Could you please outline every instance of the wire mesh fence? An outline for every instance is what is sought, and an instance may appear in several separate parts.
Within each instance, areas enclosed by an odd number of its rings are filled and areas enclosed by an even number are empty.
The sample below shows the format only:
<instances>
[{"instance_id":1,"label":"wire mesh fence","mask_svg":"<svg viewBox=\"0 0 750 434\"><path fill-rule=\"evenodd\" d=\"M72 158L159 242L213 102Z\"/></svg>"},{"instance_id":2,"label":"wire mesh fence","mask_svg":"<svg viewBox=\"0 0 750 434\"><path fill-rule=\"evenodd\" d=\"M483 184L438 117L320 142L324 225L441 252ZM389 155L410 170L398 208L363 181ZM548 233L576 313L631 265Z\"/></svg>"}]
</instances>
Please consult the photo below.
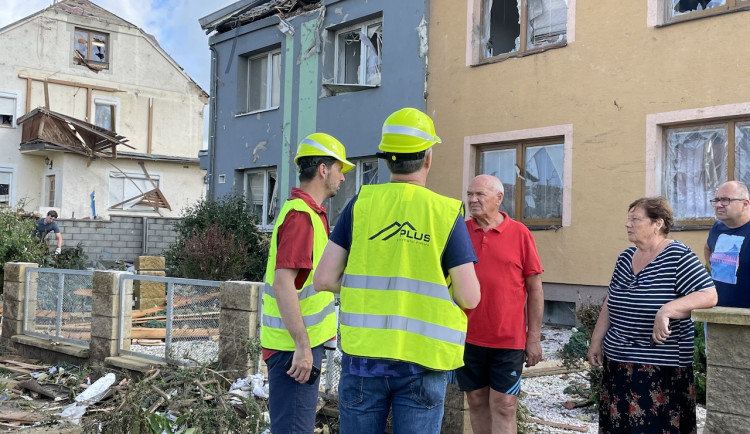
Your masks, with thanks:
<instances>
[{"instance_id":1,"label":"wire mesh fence","mask_svg":"<svg viewBox=\"0 0 750 434\"><path fill-rule=\"evenodd\" d=\"M87 346L91 335L91 318L92 278L93 272L89 270L70 270L46 268L26 268L23 330L24 334L74 343Z\"/></svg>"},{"instance_id":2,"label":"wire mesh fence","mask_svg":"<svg viewBox=\"0 0 750 434\"><path fill-rule=\"evenodd\" d=\"M119 347L120 353L142 356L156 360L185 365L194 365L218 361L219 322L220 308L219 286L221 282L136 275L122 275L121 288L125 280L132 280L140 295L148 293L150 300L157 300L154 307L137 309L132 309L133 300L128 291L122 291L122 307ZM124 315L128 312L133 312L130 319ZM127 320L131 321L129 329L127 325Z\"/></svg>"},{"instance_id":3,"label":"wire mesh fence","mask_svg":"<svg viewBox=\"0 0 750 434\"><path fill-rule=\"evenodd\" d=\"M325 350L326 361L325 362L325 370L323 378L321 382L320 388L324 394L325 398L331 400L337 400L338 394L338 386L341 373L341 369L342 353L340 349L336 348L336 349Z\"/></svg>"}]
</instances>

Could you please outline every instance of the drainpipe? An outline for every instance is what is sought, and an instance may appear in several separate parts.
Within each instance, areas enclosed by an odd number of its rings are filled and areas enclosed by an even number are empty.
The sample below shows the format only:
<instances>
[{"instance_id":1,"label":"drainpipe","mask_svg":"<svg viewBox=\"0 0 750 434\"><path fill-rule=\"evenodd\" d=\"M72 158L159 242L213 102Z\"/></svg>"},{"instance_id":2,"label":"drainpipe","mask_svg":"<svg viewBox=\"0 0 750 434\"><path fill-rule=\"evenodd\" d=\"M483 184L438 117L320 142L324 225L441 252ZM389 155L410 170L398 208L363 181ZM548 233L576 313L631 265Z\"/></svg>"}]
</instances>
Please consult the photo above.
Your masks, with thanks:
<instances>
[{"instance_id":1,"label":"drainpipe","mask_svg":"<svg viewBox=\"0 0 750 434\"><path fill-rule=\"evenodd\" d=\"M209 111L210 115L208 144L209 158L209 169L207 174L208 182L208 193L207 198L214 201L216 197L216 183L215 179L216 165L216 141L217 119L216 95L218 78L217 73L218 55L214 47L210 45L211 59L210 75L211 73L210 84Z\"/></svg>"}]
</instances>

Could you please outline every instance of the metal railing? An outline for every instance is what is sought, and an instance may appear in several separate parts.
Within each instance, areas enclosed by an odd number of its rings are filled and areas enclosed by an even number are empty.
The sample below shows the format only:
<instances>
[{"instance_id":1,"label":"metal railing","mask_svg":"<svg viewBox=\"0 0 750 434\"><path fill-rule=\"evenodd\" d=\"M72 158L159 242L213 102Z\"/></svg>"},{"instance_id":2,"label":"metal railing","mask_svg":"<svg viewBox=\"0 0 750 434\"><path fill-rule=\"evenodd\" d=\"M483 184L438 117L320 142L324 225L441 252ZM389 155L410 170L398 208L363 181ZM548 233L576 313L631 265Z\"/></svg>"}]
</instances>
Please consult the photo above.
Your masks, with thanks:
<instances>
[{"instance_id":1,"label":"metal railing","mask_svg":"<svg viewBox=\"0 0 750 434\"><path fill-rule=\"evenodd\" d=\"M163 287L165 296L163 305L143 310L132 310L133 299L131 291L121 290L120 326L118 352L122 354L144 357L157 361L185 365L194 365L218 361L220 298L219 287L221 282L201 280L124 274L120 276L120 288L126 288L126 280L131 280L134 284L149 285L151 290ZM125 317L127 312L132 312L132 318ZM129 330L125 330L129 319L131 321Z\"/></svg>"},{"instance_id":2,"label":"metal railing","mask_svg":"<svg viewBox=\"0 0 750 434\"><path fill-rule=\"evenodd\" d=\"M25 293L23 307L24 311L23 334L64 342L68 342L88 346L91 335L92 277L94 271L86 270L71 270L48 268L30 268L26 269L24 289Z\"/></svg>"}]
</instances>

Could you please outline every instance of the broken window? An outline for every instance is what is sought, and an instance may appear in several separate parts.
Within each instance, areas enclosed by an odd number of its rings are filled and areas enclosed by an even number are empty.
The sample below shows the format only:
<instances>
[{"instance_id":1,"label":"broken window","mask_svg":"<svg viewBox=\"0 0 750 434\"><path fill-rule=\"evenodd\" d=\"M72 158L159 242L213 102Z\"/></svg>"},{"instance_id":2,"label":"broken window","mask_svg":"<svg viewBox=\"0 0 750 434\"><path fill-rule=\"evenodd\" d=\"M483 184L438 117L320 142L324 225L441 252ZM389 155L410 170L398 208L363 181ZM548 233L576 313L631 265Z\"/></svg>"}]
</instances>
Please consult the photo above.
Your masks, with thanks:
<instances>
[{"instance_id":1,"label":"broken window","mask_svg":"<svg viewBox=\"0 0 750 434\"><path fill-rule=\"evenodd\" d=\"M700 125L666 129L666 135L663 190L674 209L675 220L681 221L685 224L696 223L711 224L714 220L714 211L709 202L715 195L717 188L723 183L729 180L738 180L746 183L750 182L750 121L745 120L706 125Z\"/></svg>"},{"instance_id":2,"label":"broken window","mask_svg":"<svg viewBox=\"0 0 750 434\"><path fill-rule=\"evenodd\" d=\"M240 88L238 94L240 95L239 112L246 113L277 108L280 104L281 78L281 54L279 50L275 50L251 57L245 57L240 63L240 76L244 75L240 81Z\"/></svg>"},{"instance_id":3,"label":"broken window","mask_svg":"<svg viewBox=\"0 0 750 434\"><path fill-rule=\"evenodd\" d=\"M0 92L0 127L15 128L16 124L16 108L17 96L14 94L4 92Z\"/></svg>"},{"instance_id":4,"label":"broken window","mask_svg":"<svg viewBox=\"0 0 750 434\"><path fill-rule=\"evenodd\" d=\"M108 201L109 209L128 211L154 211L153 206L137 205L141 202L143 194L159 187L160 183L160 176L151 174L147 176L143 173L132 173L110 172L109 176L108 197ZM124 203L123 202L129 199L133 199Z\"/></svg>"},{"instance_id":5,"label":"broken window","mask_svg":"<svg viewBox=\"0 0 750 434\"><path fill-rule=\"evenodd\" d=\"M75 36L74 47L74 62L81 64L87 64L90 62L96 62L102 64L108 63L108 56L109 50L108 39L108 34L79 28L75 28Z\"/></svg>"},{"instance_id":6,"label":"broken window","mask_svg":"<svg viewBox=\"0 0 750 434\"><path fill-rule=\"evenodd\" d=\"M12 188L13 173L12 169L8 168L0 168L0 207L7 207L12 206Z\"/></svg>"},{"instance_id":7,"label":"broken window","mask_svg":"<svg viewBox=\"0 0 750 434\"><path fill-rule=\"evenodd\" d=\"M355 164L355 168L346 175L345 180L341 184L339 191L336 195L325 201L323 201L328 213L329 224L333 227L336 223L346 205L357 193L363 185L370 185L378 183L378 160L374 158L357 160L349 160Z\"/></svg>"},{"instance_id":8,"label":"broken window","mask_svg":"<svg viewBox=\"0 0 750 434\"><path fill-rule=\"evenodd\" d=\"M543 225L562 224L563 184L563 163L564 147L562 139L552 141L511 143L499 144L482 148L479 154L479 173L494 175L500 179L504 187L504 198L500 206L500 210L528 225Z\"/></svg>"},{"instance_id":9,"label":"broken window","mask_svg":"<svg viewBox=\"0 0 750 434\"><path fill-rule=\"evenodd\" d=\"M116 119L116 104L108 102L96 101L95 99L95 125L110 131L115 131Z\"/></svg>"},{"instance_id":10,"label":"broken window","mask_svg":"<svg viewBox=\"0 0 750 434\"><path fill-rule=\"evenodd\" d=\"M483 19L483 54L485 58L511 53L528 51L551 44L564 43L566 39L567 25L567 0L484 0Z\"/></svg>"},{"instance_id":11,"label":"broken window","mask_svg":"<svg viewBox=\"0 0 750 434\"><path fill-rule=\"evenodd\" d=\"M337 32L335 38L336 49L335 65L335 84L365 85L376 86L381 83L382 30L382 20L362 24Z\"/></svg>"},{"instance_id":12,"label":"broken window","mask_svg":"<svg viewBox=\"0 0 750 434\"><path fill-rule=\"evenodd\" d=\"M659 0L666 3L667 21L675 19L688 18L688 17L710 15L716 12L721 12L734 9L746 8L750 2L747 0Z\"/></svg>"},{"instance_id":13,"label":"broken window","mask_svg":"<svg viewBox=\"0 0 750 434\"><path fill-rule=\"evenodd\" d=\"M270 168L266 169L259 169L249 170L245 172L245 195L246 201L252 210L252 214L257 217L259 226L265 229L270 229L274 223L277 215L279 205L277 177L277 172L275 168Z\"/></svg>"}]
</instances>

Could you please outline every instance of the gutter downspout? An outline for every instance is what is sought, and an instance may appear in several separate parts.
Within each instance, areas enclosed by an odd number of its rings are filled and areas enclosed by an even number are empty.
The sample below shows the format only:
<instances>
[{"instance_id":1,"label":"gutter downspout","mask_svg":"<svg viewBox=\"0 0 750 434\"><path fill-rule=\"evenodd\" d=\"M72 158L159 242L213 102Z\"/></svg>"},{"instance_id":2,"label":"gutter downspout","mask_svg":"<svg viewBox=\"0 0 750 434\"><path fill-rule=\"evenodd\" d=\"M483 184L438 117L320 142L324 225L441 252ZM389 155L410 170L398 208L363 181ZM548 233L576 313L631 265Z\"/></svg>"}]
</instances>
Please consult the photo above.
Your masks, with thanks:
<instances>
[{"instance_id":1,"label":"gutter downspout","mask_svg":"<svg viewBox=\"0 0 750 434\"><path fill-rule=\"evenodd\" d=\"M208 199L213 201L216 197L216 184L214 175L216 171L216 133L217 117L216 96L218 76L217 75L218 55L215 47L210 46L211 56L211 65L210 72L211 76L210 87L209 112L210 114L208 143L209 159L209 169L207 174L208 180Z\"/></svg>"}]
</instances>

